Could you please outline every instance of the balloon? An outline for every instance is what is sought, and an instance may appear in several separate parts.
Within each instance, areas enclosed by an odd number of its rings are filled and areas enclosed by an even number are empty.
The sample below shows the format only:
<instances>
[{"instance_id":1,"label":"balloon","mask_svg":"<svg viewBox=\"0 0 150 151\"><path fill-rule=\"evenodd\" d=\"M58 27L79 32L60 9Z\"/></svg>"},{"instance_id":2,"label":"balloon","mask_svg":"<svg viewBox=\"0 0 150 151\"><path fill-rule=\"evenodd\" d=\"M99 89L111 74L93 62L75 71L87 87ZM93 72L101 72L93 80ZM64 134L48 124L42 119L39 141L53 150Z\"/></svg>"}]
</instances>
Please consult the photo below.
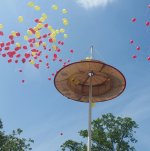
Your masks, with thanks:
<instances>
[{"instance_id":1,"label":"balloon","mask_svg":"<svg viewBox=\"0 0 150 151\"><path fill-rule=\"evenodd\" d=\"M16 32L14 31L12 31L11 34L15 37L16 36Z\"/></svg>"},{"instance_id":2,"label":"balloon","mask_svg":"<svg viewBox=\"0 0 150 151\"><path fill-rule=\"evenodd\" d=\"M40 22L44 22L46 19L43 17L42 16L39 20Z\"/></svg>"},{"instance_id":3,"label":"balloon","mask_svg":"<svg viewBox=\"0 0 150 151\"><path fill-rule=\"evenodd\" d=\"M133 44L135 42L132 40L130 40L130 44Z\"/></svg>"},{"instance_id":4,"label":"balloon","mask_svg":"<svg viewBox=\"0 0 150 151\"><path fill-rule=\"evenodd\" d=\"M37 12L38 11L41 9L40 6L34 6L34 8Z\"/></svg>"},{"instance_id":5,"label":"balloon","mask_svg":"<svg viewBox=\"0 0 150 151\"><path fill-rule=\"evenodd\" d=\"M19 43L14 44L17 46L15 47L21 47L21 44Z\"/></svg>"},{"instance_id":6,"label":"balloon","mask_svg":"<svg viewBox=\"0 0 150 151\"><path fill-rule=\"evenodd\" d=\"M34 2L30 1L30 3L29 1L27 5L30 7L33 7L34 6Z\"/></svg>"},{"instance_id":7,"label":"balloon","mask_svg":"<svg viewBox=\"0 0 150 151\"><path fill-rule=\"evenodd\" d=\"M37 26L38 29L40 29L44 27L45 26L41 23L38 23Z\"/></svg>"},{"instance_id":8,"label":"balloon","mask_svg":"<svg viewBox=\"0 0 150 151\"><path fill-rule=\"evenodd\" d=\"M136 22L137 19L136 18L132 18L132 22Z\"/></svg>"},{"instance_id":9,"label":"balloon","mask_svg":"<svg viewBox=\"0 0 150 151\"><path fill-rule=\"evenodd\" d=\"M20 35L20 33L18 32L16 32L16 36L19 37Z\"/></svg>"},{"instance_id":10,"label":"balloon","mask_svg":"<svg viewBox=\"0 0 150 151\"><path fill-rule=\"evenodd\" d=\"M48 45L46 44L48 43L44 42L41 44L46 47Z\"/></svg>"},{"instance_id":11,"label":"balloon","mask_svg":"<svg viewBox=\"0 0 150 151\"><path fill-rule=\"evenodd\" d=\"M68 23L68 19L64 18L62 20L64 25L66 26L70 23Z\"/></svg>"},{"instance_id":12,"label":"balloon","mask_svg":"<svg viewBox=\"0 0 150 151\"><path fill-rule=\"evenodd\" d=\"M38 49L39 46L39 42L36 42L35 45Z\"/></svg>"},{"instance_id":13,"label":"balloon","mask_svg":"<svg viewBox=\"0 0 150 151\"><path fill-rule=\"evenodd\" d=\"M43 13L42 16L44 19L47 19L48 17L46 13Z\"/></svg>"},{"instance_id":14,"label":"balloon","mask_svg":"<svg viewBox=\"0 0 150 151\"><path fill-rule=\"evenodd\" d=\"M149 26L150 24L150 22L148 20L145 24L147 25L145 26Z\"/></svg>"},{"instance_id":15,"label":"balloon","mask_svg":"<svg viewBox=\"0 0 150 151\"><path fill-rule=\"evenodd\" d=\"M48 76L48 80L51 80L50 76L49 78Z\"/></svg>"},{"instance_id":16,"label":"balloon","mask_svg":"<svg viewBox=\"0 0 150 151\"><path fill-rule=\"evenodd\" d=\"M58 10L58 6L54 4L53 6L52 4L52 9L54 10Z\"/></svg>"},{"instance_id":17,"label":"balloon","mask_svg":"<svg viewBox=\"0 0 150 151\"><path fill-rule=\"evenodd\" d=\"M138 57L135 55L133 55L132 58L135 59Z\"/></svg>"},{"instance_id":18,"label":"balloon","mask_svg":"<svg viewBox=\"0 0 150 151\"><path fill-rule=\"evenodd\" d=\"M64 33L65 31L66 30L62 28L58 31L60 31L60 33Z\"/></svg>"},{"instance_id":19,"label":"balloon","mask_svg":"<svg viewBox=\"0 0 150 151\"><path fill-rule=\"evenodd\" d=\"M23 83L26 81L24 80L20 81Z\"/></svg>"},{"instance_id":20,"label":"balloon","mask_svg":"<svg viewBox=\"0 0 150 151\"><path fill-rule=\"evenodd\" d=\"M56 50L57 48L56 44L55 46L54 44L52 47L53 50Z\"/></svg>"},{"instance_id":21,"label":"balloon","mask_svg":"<svg viewBox=\"0 0 150 151\"><path fill-rule=\"evenodd\" d=\"M4 34L1 30L0 32L0 36L3 36Z\"/></svg>"},{"instance_id":22,"label":"balloon","mask_svg":"<svg viewBox=\"0 0 150 151\"><path fill-rule=\"evenodd\" d=\"M23 50L24 48L26 51L27 47L28 46L23 46Z\"/></svg>"},{"instance_id":23,"label":"balloon","mask_svg":"<svg viewBox=\"0 0 150 151\"><path fill-rule=\"evenodd\" d=\"M75 50L70 50L71 53L75 52L73 51Z\"/></svg>"},{"instance_id":24,"label":"balloon","mask_svg":"<svg viewBox=\"0 0 150 151\"><path fill-rule=\"evenodd\" d=\"M29 37L28 39L28 36L25 35L24 38L24 40L28 41Z\"/></svg>"},{"instance_id":25,"label":"balloon","mask_svg":"<svg viewBox=\"0 0 150 151\"><path fill-rule=\"evenodd\" d=\"M150 8L150 4L149 3L148 8Z\"/></svg>"},{"instance_id":26,"label":"balloon","mask_svg":"<svg viewBox=\"0 0 150 151\"><path fill-rule=\"evenodd\" d=\"M64 34L64 38L68 38L68 34Z\"/></svg>"},{"instance_id":27,"label":"balloon","mask_svg":"<svg viewBox=\"0 0 150 151\"><path fill-rule=\"evenodd\" d=\"M36 38L40 38L40 33L41 32L37 31L35 33Z\"/></svg>"},{"instance_id":28,"label":"balloon","mask_svg":"<svg viewBox=\"0 0 150 151\"><path fill-rule=\"evenodd\" d=\"M30 64L34 65L34 60L30 60Z\"/></svg>"},{"instance_id":29,"label":"balloon","mask_svg":"<svg viewBox=\"0 0 150 151\"><path fill-rule=\"evenodd\" d=\"M141 49L140 46L137 46L136 49L137 50L139 51Z\"/></svg>"},{"instance_id":30,"label":"balloon","mask_svg":"<svg viewBox=\"0 0 150 151\"><path fill-rule=\"evenodd\" d=\"M150 61L150 56L146 58L148 59L146 60Z\"/></svg>"},{"instance_id":31,"label":"balloon","mask_svg":"<svg viewBox=\"0 0 150 151\"><path fill-rule=\"evenodd\" d=\"M3 57L7 57L6 56L5 52L4 54L2 54Z\"/></svg>"},{"instance_id":32,"label":"balloon","mask_svg":"<svg viewBox=\"0 0 150 151\"><path fill-rule=\"evenodd\" d=\"M0 29L1 31L4 27L3 24L0 24Z\"/></svg>"},{"instance_id":33,"label":"balloon","mask_svg":"<svg viewBox=\"0 0 150 151\"><path fill-rule=\"evenodd\" d=\"M12 59L8 59L8 63L11 63L12 61Z\"/></svg>"},{"instance_id":34,"label":"balloon","mask_svg":"<svg viewBox=\"0 0 150 151\"><path fill-rule=\"evenodd\" d=\"M24 58L22 58L22 63L25 63L26 61L26 59Z\"/></svg>"},{"instance_id":35,"label":"balloon","mask_svg":"<svg viewBox=\"0 0 150 151\"><path fill-rule=\"evenodd\" d=\"M33 34L31 30L27 30L27 34L30 36Z\"/></svg>"},{"instance_id":36,"label":"balloon","mask_svg":"<svg viewBox=\"0 0 150 151\"><path fill-rule=\"evenodd\" d=\"M25 53L25 55L24 55L27 60L30 56L30 54L29 53Z\"/></svg>"},{"instance_id":37,"label":"balloon","mask_svg":"<svg viewBox=\"0 0 150 151\"><path fill-rule=\"evenodd\" d=\"M24 20L23 16L19 16L18 19L19 24L20 23L24 21Z\"/></svg>"},{"instance_id":38,"label":"balloon","mask_svg":"<svg viewBox=\"0 0 150 151\"><path fill-rule=\"evenodd\" d=\"M68 12L68 10L66 9L62 9L62 13L65 14L69 13Z\"/></svg>"}]
</instances>

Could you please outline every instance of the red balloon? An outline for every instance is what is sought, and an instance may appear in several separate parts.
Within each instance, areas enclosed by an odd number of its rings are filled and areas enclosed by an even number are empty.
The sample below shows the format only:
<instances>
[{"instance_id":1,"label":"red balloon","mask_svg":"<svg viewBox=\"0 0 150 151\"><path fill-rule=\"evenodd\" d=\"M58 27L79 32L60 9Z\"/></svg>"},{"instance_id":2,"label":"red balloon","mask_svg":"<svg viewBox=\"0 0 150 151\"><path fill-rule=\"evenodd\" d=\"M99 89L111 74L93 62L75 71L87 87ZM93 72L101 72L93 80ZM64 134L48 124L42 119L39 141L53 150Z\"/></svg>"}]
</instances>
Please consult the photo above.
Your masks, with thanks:
<instances>
[{"instance_id":1,"label":"red balloon","mask_svg":"<svg viewBox=\"0 0 150 151\"><path fill-rule=\"evenodd\" d=\"M16 36L20 36L20 33L18 32L17 31Z\"/></svg>"},{"instance_id":2,"label":"red balloon","mask_svg":"<svg viewBox=\"0 0 150 151\"><path fill-rule=\"evenodd\" d=\"M30 57L30 54L29 53L25 53L25 55L24 55L26 59Z\"/></svg>"},{"instance_id":3,"label":"red balloon","mask_svg":"<svg viewBox=\"0 0 150 151\"><path fill-rule=\"evenodd\" d=\"M140 51L138 50L141 50L140 46L138 46L137 45L136 50Z\"/></svg>"},{"instance_id":4,"label":"red balloon","mask_svg":"<svg viewBox=\"0 0 150 151\"><path fill-rule=\"evenodd\" d=\"M135 55L133 55L132 58L135 59L138 57Z\"/></svg>"},{"instance_id":5,"label":"red balloon","mask_svg":"<svg viewBox=\"0 0 150 151\"><path fill-rule=\"evenodd\" d=\"M28 46L23 46L23 50L24 48L26 51L27 47Z\"/></svg>"},{"instance_id":6,"label":"red balloon","mask_svg":"<svg viewBox=\"0 0 150 151\"><path fill-rule=\"evenodd\" d=\"M148 59L146 60L150 61L150 56L146 58Z\"/></svg>"},{"instance_id":7,"label":"red balloon","mask_svg":"<svg viewBox=\"0 0 150 151\"><path fill-rule=\"evenodd\" d=\"M3 36L4 34L1 30L0 32L0 36Z\"/></svg>"},{"instance_id":8,"label":"red balloon","mask_svg":"<svg viewBox=\"0 0 150 151\"><path fill-rule=\"evenodd\" d=\"M24 58L22 58L22 63L25 63L26 61L26 59Z\"/></svg>"},{"instance_id":9,"label":"red balloon","mask_svg":"<svg viewBox=\"0 0 150 151\"><path fill-rule=\"evenodd\" d=\"M11 63L12 61L12 59L10 59L9 58L8 63Z\"/></svg>"}]
</instances>

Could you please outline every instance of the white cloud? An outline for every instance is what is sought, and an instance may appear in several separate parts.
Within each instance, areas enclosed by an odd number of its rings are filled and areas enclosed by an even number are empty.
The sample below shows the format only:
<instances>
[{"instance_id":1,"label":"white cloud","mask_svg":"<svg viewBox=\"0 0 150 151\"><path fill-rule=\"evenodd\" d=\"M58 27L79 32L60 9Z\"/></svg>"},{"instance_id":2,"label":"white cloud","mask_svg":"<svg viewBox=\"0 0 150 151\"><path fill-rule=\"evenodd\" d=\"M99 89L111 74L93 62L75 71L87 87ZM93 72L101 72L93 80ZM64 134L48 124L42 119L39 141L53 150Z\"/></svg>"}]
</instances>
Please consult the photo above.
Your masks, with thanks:
<instances>
[{"instance_id":1,"label":"white cloud","mask_svg":"<svg viewBox=\"0 0 150 151\"><path fill-rule=\"evenodd\" d=\"M115 1L117 0L77 0L77 3L83 7L87 9L96 7L101 6L103 7L110 3L114 2Z\"/></svg>"}]
</instances>

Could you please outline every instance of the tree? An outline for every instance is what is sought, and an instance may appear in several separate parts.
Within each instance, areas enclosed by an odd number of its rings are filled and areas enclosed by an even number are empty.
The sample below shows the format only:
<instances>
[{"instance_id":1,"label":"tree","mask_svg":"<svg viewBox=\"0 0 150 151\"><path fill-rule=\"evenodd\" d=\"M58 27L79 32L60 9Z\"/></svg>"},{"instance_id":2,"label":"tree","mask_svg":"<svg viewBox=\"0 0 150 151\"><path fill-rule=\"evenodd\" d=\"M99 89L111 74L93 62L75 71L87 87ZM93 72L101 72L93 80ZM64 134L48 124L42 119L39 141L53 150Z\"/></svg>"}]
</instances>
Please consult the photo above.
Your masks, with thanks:
<instances>
[{"instance_id":1,"label":"tree","mask_svg":"<svg viewBox=\"0 0 150 151\"><path fill-rule=\"evenodd\" d=\"M136 133L135 129L139 127L138 126L137 123L130 118L128 117L123 118L121 117L116 117L110 113L108 114L102 115L102 117L92 121L92 151L135 151L133 144L137 142L137 141L134 137L134 133ZM82 142L79 142L81 143L72 140L68 140L62 145L61 146L62 151L86 151L87 149L87 145ZM86 130L81 130L79 133L80 136L84 138L87 138L88 136L88 131Z\"/></svg>"},{"instance_id":2,"label":"tree","mask_svg":"<svg viewBox=\"0 0 150 151\"><path fill-rule=\"evenodd\" d=\"M30 144L35 142L31 139L28 139L28 140L24 138L20 138L20 136L23 131L21 129L13 130L12 134L6 134L4 130L3 132L3 125L1 119L0 122L0 151L25 151L32 150L31 146L32 145Z\"/></svg>"}]
</instances>

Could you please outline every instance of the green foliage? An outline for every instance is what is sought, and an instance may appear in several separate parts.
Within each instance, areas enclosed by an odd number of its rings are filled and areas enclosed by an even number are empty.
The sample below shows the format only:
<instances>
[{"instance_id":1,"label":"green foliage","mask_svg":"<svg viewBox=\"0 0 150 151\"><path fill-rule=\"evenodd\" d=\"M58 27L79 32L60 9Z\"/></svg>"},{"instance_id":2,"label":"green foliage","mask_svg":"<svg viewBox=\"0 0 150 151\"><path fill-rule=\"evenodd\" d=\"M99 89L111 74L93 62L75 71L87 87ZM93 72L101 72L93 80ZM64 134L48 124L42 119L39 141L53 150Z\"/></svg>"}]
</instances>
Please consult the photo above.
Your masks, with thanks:
<instances>
[{"instance_id":1,"label":"green foliage","mask_svg":"<svg viewBox=\"0 0 150 151\"><path fill-rule=\"evenodd\" d=\"M62 146L61 144L62 151L65 151L66 147L71 151L87 151L87 149L86 145L81 142L81 143L76 142L72 140L70 140L66 141Z\"/></svg>"},{"instance_id":2,"label":"green foliage","mask_svg":"<svg viewBox=\"0 0 150 151\"><path fill-rule=\"evenodd\" d=\"M95 120L93 120L92 125L92 151L135 151L135 149L132 145L138 141L133 136L135 132L134 129L137 128L138 128L138 126L135 121L134 122L131 118L125 117L127 118L117 117L113 116L110 112L109 114L102 115L102 118L99 118ZM80 143L70 140L68 141L67 141L61 146L62 150L63 151L67 150L72 151L85 151L87 147L86 144ZM88 136L88 131L86 130L82 130L78 133L84 138L87 138ZM83 147L84 145L84 149Z\"/></svg>"},{"instance_id":3,"label":"green foliage","mask_svg":"<svg viewBox=\"0 0 150 151\"><path fill-rule=\"evenodd\" d=\"M25 151L32 150L31 145L30 143L34 143L35 142L31 139L28 140L24 138L20 138L20 136L23 131L21 129L13 130L12 134L7 135L3 130L3 125L1 119L0 122L0 151Z\"/></svg>"}]
</instances>

